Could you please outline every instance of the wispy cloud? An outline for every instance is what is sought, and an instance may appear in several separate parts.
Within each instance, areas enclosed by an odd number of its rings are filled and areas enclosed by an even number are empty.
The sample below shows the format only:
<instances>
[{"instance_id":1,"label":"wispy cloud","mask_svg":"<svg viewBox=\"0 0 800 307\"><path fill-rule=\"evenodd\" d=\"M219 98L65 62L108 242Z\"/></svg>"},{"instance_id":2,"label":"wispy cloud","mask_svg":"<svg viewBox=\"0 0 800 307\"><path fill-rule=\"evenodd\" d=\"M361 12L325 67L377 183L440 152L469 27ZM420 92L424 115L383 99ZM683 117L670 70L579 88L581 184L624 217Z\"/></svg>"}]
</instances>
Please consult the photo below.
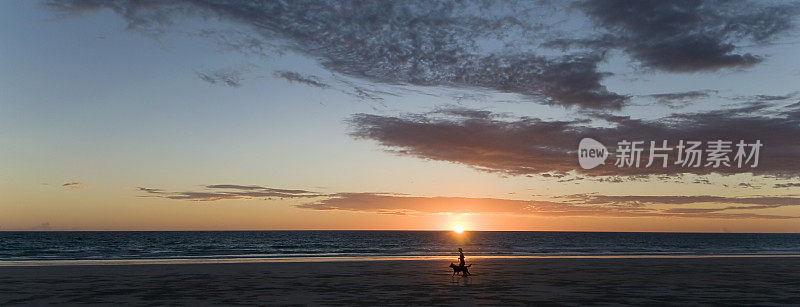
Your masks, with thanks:
<instances>
[{"instance_id":1,"label":"wispy cloud","mask_svg":"<svg viewBox=\"0 0 800 307\"><path fill-rule=\"evenodd\" d=\"M418 196L394 193L357 193L345 192L324 194L300 189L279 189L253 185L229 185L207 185L200 191L169 192L162 189L138 188L147 197L157 197L175 200L208 201L258 199L309 199L305 203L294 205L295 208L325 211L351 211L398 215L418 215L448 213L498 214L544 216L596 216L619 217L677 217L735 219L785 219L800 218L796 216L776 214L762 214L755 211L791 206L800 206L800 198L779 196L731 197L705 195L691 196L604 195L595 193L557 196L538 200L524 200L500 198L483 198L427 196Z\"/></svg>"},{"instance_id":2,"label":"wispy cloud","mask_svg":"<svg viewBox=\"0 0 800 307\"><path fill-rule=\"evenodd\" d=\"M627 205L645 204L664 205L678 205L711 204L750 205L759 207L724 207L719 210L740 209L755 209L774 208L788 206L800 206L800 198L794 197L772 196L744 197L731 197L704 195L692 196L651 196L631 195L617 196L597 194L577 194L573 195L564 196L564 198L575 199L587 204L604 204Z\"/></svg>"},{"instance_id":3,"label":"wispy cloud","mask_svg":"<svg viewBox=\"0 0 800 307\"><path fill-rule=\"evenodd\" d=\"M244 72L245 70L241 68L228 68L226 69L208 70L196 72L197 76L202 80L212 85L223 85L233 87L240 87L243 79Z\"/></svg>"},{"instance_id":4,"label":"wispy cloud","mask_svg":"<svg viewBox=\"0 0 800 307\"><path fill-rule=\"evenodd\" d=\"M141 187L136 188L139 191L145 193L145 196L178 200L207 201L232 200L239 199L274 199L318 197L324 195L316 192L304 190L283 189L258 186L249 186L225 184L217 185L206 185L202 191L167 191L162 189Z\"/></svg>"},{"instance_id":5,"label":"wispy cloud","mask_svg":"<svg viewBox=\"0 0 800 307\"><path fill-rule=\"evenodd\" d=\"M757 189L761 189L761 186L759 185L755 185L751 183L742 182L738 184L738 187L746 188Z\"/></svg>"},{"instance_id":6,"label":"wispy cloud","mask_svg":"<svg viewBox=\"0 0 800 307\"><path fill-rule=\"evenodd\" d=\"M84 189L88 187L81 182L69 182L61 185L62 187L75 190L80 189Z\"/></svg>"},{"instance_id":7,"label":"wispy cloud","mask_svg":"<svg viewBox=\"0 0 800 307\"><path fill-rule=\"evenodd\" d=\"M546 216L597 216L620 217L674 217L697 218L738 219L789 219L800 218L796 216L752 213L740 210L758 210L800 205L800 198L784 197L762 197L740 198L709 196L613 196L590 194L569 195L546 201L490 198L440 197L422 197L367 193L341 193L325 199L295 206L302 209L355 211L406 215L448 213L502 214ZM685 208L686 205L714 205L714 208ZM681 207L664 208L664 205L681 205Z\"/></svg>"},{"instance_id":8,"label":"wispy cloud","mask_svg":"<svg viewBox=\"0 0 800 307\"><path fill-rule=\"evenodd\" d=\"M800 183L795 183L791 182L789 183L784 183L774 184L773 188L787 188L796 187L800 187Z\"/></svg>"},{"instance_id":9,"label":"wispy cloud","mask_svg":"<svg viewBox=\"0 0 800 307\"><path fill-rule=\"evenodd\" d=\"M692 104L693 103L698 103L701 98L705 98L709 97L711 93L715 93L717 91L707 90L705 91L693 91L683 92L665 93L645 95L644 97L648 97L653 99L660 104L664 105L671 108L681 108Z\"/></svg>"},{"instance_id":10,"label":"wispy cloud","mask_svg":"<svg viewBox=\"0 0 800 307\"><path fill-rule=\"evenodd\" d=\"M296 72L286 71L275 71L274 74L277 77L282 78L290 82L292 82L320 88L329 88L329 85L320 81L318 77L314 76L305 76L300 74Z\"/></svg>"}]
</instances>

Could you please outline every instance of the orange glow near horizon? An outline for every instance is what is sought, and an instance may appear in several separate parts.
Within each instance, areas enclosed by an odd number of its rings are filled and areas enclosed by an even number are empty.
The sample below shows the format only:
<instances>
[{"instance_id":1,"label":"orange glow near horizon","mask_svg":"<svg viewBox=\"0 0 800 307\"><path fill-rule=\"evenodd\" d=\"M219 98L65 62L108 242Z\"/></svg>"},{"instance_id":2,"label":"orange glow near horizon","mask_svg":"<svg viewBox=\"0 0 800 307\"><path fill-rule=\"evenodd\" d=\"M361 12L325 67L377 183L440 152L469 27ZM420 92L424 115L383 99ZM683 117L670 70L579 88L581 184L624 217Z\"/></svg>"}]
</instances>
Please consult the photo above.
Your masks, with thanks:
<instances>
[{"instance_id":1,"label":"orange glow near horizon","mask_svg":"<svg viewBox=\"0 0 800 307\"><path fill-rule=\"evenodd\" d=\"M454 232L459 234L464 232L465 230L463 226L461 225L455 225L453 230Z\"/></svg>"},{"instance_id":2,"label":"orange glow near horizon","mask_svg":"<svg viewBox=\"0 0 800 307\"><path fill-rule=\"evenodd\" d=\"M511 212L515 203L511 201L499 201L489 198L438 198L404 197L368 199L388 208L411 208L413 214L383 214L367 211L327 210L309 210L292 206L306 201L294 200L249 200L233 199L203 202L185 201L151 197L141 197L135 192L120 186L89 185L86 189L71 189L22 181L10 185L13 189L0 186L3 196L0 200L0 230L193 230L446 230L453 238L467 239L473 231L626 231L687 232L773 232L798 233L797 219L744 219L660 217L568 216L548 215L537 213L526 214ZM797 208L774 208L770 214L797 215ZM463 233L456 232L457 226L461 226ZM505 213L491 213L491 209ZM704 206L722 206L712 203Z\"/></svg>"}]
</instances>

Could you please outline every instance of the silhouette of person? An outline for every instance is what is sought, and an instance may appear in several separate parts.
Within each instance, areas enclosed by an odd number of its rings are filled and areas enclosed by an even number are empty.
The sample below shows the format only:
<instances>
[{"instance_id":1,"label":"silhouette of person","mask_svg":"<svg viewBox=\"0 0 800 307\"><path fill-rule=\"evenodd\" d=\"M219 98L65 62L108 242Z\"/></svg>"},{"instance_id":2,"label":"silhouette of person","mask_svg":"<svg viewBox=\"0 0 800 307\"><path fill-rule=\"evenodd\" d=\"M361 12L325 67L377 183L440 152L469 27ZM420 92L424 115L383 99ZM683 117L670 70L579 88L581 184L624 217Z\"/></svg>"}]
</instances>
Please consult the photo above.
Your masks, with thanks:
<instances>
[{"instance_id":1,"label":"silhouette of person","mask_svg":"<svg viewBox=\"0 0 800 307\"><path fill-rule=\"evenodd\" d=\"M465 265L465 257L462 248L458 248L459 254L459 266L464 267Z\"/></svg>"}]
</instances>

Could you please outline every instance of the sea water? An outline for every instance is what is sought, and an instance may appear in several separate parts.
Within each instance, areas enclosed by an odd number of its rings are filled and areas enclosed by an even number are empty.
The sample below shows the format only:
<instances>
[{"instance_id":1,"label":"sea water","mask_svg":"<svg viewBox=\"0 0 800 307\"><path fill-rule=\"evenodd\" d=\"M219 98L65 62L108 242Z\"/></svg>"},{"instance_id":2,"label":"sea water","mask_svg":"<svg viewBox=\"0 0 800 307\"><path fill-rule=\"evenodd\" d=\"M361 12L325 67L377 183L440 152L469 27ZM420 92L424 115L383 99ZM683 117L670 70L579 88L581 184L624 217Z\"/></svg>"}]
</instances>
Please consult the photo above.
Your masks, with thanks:
<instances>
[{"instance_id":1,"label":"sea water","mask_svg":"<svg viewBox=\"0 0 800 307\"><path fill-rule=\"evenodd\" d=\"M683 233L549 232L496 232L468 231L460 234L449 231L109 231L27 232L0 232L0 261L87 260L205 259L258 259L306 257L322 258L375 257L455 257L457 248L462 247L468 256L528 257L593 256L698 256L741 255L800 255L800 234Z\"/></svg>"}]
</instances>

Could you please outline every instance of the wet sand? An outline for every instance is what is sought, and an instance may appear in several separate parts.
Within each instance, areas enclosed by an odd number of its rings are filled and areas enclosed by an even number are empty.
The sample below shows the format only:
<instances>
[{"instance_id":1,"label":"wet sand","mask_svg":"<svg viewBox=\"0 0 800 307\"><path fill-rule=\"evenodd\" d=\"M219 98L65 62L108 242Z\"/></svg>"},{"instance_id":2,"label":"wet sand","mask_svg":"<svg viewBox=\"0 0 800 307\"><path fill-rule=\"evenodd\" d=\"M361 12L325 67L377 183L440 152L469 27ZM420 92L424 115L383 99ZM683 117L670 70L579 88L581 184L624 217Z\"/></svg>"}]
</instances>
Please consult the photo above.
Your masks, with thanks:
<instances>
[{"instance_id":1,"label":"wet sand","mask_svg":"<svg viewBox=\"0 0 800 307\"><path fill-rule=\"evenodd\" d=\"M0 305L23 304L125 304L148 305L177 304L243 304L254 305L275 304L346 305L498 305L553 304L584 305L593 303L646 305L651 304L800 304L800 258L649 258L597 259L476 259L472 261L471 278L452 277L446 260L264 263L172 264L0 267Z\"/></svg>"}]
</instances>

